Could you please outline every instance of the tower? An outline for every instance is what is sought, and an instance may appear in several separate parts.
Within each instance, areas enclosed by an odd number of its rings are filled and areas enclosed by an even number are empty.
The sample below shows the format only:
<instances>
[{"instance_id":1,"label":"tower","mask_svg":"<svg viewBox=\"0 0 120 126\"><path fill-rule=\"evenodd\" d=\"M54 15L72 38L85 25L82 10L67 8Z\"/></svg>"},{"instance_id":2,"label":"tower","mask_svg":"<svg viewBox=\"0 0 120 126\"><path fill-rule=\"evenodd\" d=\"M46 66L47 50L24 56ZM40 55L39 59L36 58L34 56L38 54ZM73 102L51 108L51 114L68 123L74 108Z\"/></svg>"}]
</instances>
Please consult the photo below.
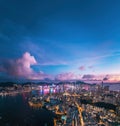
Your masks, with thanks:
<instances>
[{"instance_id":1,"label":"tower","mask_svg":"<svg viewBox=\"0 0 120 126\"><path fill-rule=\"evenodd\" d=\"M103 84L104 84L102 80L102 87L101 87L103 90Z\"/></svg>"}]
</instances>

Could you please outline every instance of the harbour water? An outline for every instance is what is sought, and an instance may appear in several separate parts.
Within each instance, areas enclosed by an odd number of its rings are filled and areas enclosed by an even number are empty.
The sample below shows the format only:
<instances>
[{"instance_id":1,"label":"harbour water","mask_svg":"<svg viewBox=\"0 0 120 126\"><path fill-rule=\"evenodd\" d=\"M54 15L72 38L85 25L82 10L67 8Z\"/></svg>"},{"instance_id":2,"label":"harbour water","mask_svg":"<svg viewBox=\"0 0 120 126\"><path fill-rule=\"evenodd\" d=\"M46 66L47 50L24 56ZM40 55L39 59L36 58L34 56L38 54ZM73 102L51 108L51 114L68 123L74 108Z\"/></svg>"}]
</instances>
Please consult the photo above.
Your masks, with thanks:
<instances>
[{"instance_id":1,"label":"harbour water","mask_svg":"<svg viewBox=\"0 0 120 126\"><path fill-rule=\"evenodd\" d=\"M53 113L44 109L34 109L29 107L28 102L28 97L32 94L30 93L21 93L23 94L18 94L14 96L10 96L0 97L0 126L53 126Z\"/></svg>"},{"instance_id":2,"label":"harbour water","mask_svg":"<svg viewBox=\"0 0 120 126\"><path fill-rule=\"evenodd\" d=\"M120 84L104 84L104 86L109 86L109 90L114 91L120 91Z\"/></svg>"}]
</instances>

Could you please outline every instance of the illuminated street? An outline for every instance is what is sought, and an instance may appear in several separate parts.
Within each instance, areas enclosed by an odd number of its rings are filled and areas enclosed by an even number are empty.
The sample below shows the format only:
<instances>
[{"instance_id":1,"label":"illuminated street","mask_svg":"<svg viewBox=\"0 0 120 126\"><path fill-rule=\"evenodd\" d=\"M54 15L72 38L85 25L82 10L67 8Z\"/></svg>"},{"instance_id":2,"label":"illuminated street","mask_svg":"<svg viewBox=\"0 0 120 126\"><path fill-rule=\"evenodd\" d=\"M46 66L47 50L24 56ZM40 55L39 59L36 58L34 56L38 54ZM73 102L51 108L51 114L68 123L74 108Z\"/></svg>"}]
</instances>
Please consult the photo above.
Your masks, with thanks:
<instances>
[{"instance_id":1,"label":"illuminated street","mask_svg":"<svg viewBox=\"0 0 120 126\"><path fill-rule=\"evenodd\" d=\"M32 97L37 100L36 101L34 104L34 106L30 105L31 107L36 108L34 107L39 108L39 106L53 112L56 115L53 120L54 120L54 125L57 126L86 126L90 125L95 126L103 125L108 126L118 122L120 118L116 115L114 109L113 111L111 110L107 110L107 107L106 110L102 107L93 106L93 102L95 102L94 104L98 103L97 102L96 100L98 100L100 103L100 99L97 98L97 99L89 104L89 100L93 97L93 94L91 93L95 93L95 90L94 92L88 91L90 90L83 91L79 89L82 87L78 87L78 85L72 86L70 85L66 86L64 85L66 88L65 87L63 91L63 86L61 85L62 86L45 87L40 89L44 89L45 95L44 95L41 97ZM94 98L95 96L96 95L98 98L98 93L96 91L97 94L94 94ZM117 119L115 123L114 117ZM52 89L53 92L48 92ZM58 93L59 90L61 90L62 91ZM111 118L112 115L114 115L115 116ZM105 93L103 90L102 93ZM76 86L77 86L77 88L76 90ZM118 94L120 95L119 92ZM86 95L88 94L89 96ZM111 115L110 112L110 111L111 111ZM101 95L100 93L99 95ZM116 93L117 95L117 92ZM91 94L91 97L90 95Z\"/></svg>"}]
</instances>

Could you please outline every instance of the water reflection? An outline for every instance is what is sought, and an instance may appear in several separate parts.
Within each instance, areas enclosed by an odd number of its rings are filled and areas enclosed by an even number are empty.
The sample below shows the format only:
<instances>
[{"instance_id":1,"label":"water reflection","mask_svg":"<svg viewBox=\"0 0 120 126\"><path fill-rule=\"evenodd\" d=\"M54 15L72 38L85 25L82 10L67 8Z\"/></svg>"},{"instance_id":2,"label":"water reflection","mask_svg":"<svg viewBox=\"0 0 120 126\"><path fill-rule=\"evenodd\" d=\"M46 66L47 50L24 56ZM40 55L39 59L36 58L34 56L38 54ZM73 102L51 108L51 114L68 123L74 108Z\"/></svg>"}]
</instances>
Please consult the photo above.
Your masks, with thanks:
<instances>
[{"instance_id":1,"label":"water reflection","mask_svg":"<svg viewBox=\"0 0 120 126\"><path fill-rule=\"evenodd\" d=\"M28 104L28 98L32 96L30 95L43 95L49 93L48 91L42 90L33 90L33 91L20 94L16 94L15 96L10 96L0 97L0 126L45 126L46 123L47 125L48 126L53 126L53 113L48 111L44 109L35 109L31 108Z\"/></svg>"}]
</instances>

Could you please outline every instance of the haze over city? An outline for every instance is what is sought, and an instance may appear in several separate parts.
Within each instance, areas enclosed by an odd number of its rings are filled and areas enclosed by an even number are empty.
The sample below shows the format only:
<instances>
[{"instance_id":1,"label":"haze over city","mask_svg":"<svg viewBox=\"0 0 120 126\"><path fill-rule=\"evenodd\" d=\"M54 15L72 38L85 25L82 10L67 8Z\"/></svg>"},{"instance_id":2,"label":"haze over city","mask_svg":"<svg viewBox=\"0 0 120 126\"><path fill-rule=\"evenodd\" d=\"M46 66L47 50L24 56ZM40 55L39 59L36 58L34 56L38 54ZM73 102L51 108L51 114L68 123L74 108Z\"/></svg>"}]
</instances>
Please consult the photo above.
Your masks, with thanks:
<instances>
[{"instance_id":1,"label":"haze over city","mask_svg":"<svg viewBox=\"0 0 120 126\"><path fill-rule=\"evenodd\" d=\"M46 79L57 80L79 80L90 81L103 80L107 82L120 82L120 70L119 72L120 64L120 1L118 0L100 0L101 1L93 0L74 0L76 1L68 0L49 1L47 0L41 1L37 0L31 1L27 1L19 0L21 1L11 0L12 1L5 0L1 0L0 3L0 81L21 80L42 80Z\"/></svg>"}]
</instances>

